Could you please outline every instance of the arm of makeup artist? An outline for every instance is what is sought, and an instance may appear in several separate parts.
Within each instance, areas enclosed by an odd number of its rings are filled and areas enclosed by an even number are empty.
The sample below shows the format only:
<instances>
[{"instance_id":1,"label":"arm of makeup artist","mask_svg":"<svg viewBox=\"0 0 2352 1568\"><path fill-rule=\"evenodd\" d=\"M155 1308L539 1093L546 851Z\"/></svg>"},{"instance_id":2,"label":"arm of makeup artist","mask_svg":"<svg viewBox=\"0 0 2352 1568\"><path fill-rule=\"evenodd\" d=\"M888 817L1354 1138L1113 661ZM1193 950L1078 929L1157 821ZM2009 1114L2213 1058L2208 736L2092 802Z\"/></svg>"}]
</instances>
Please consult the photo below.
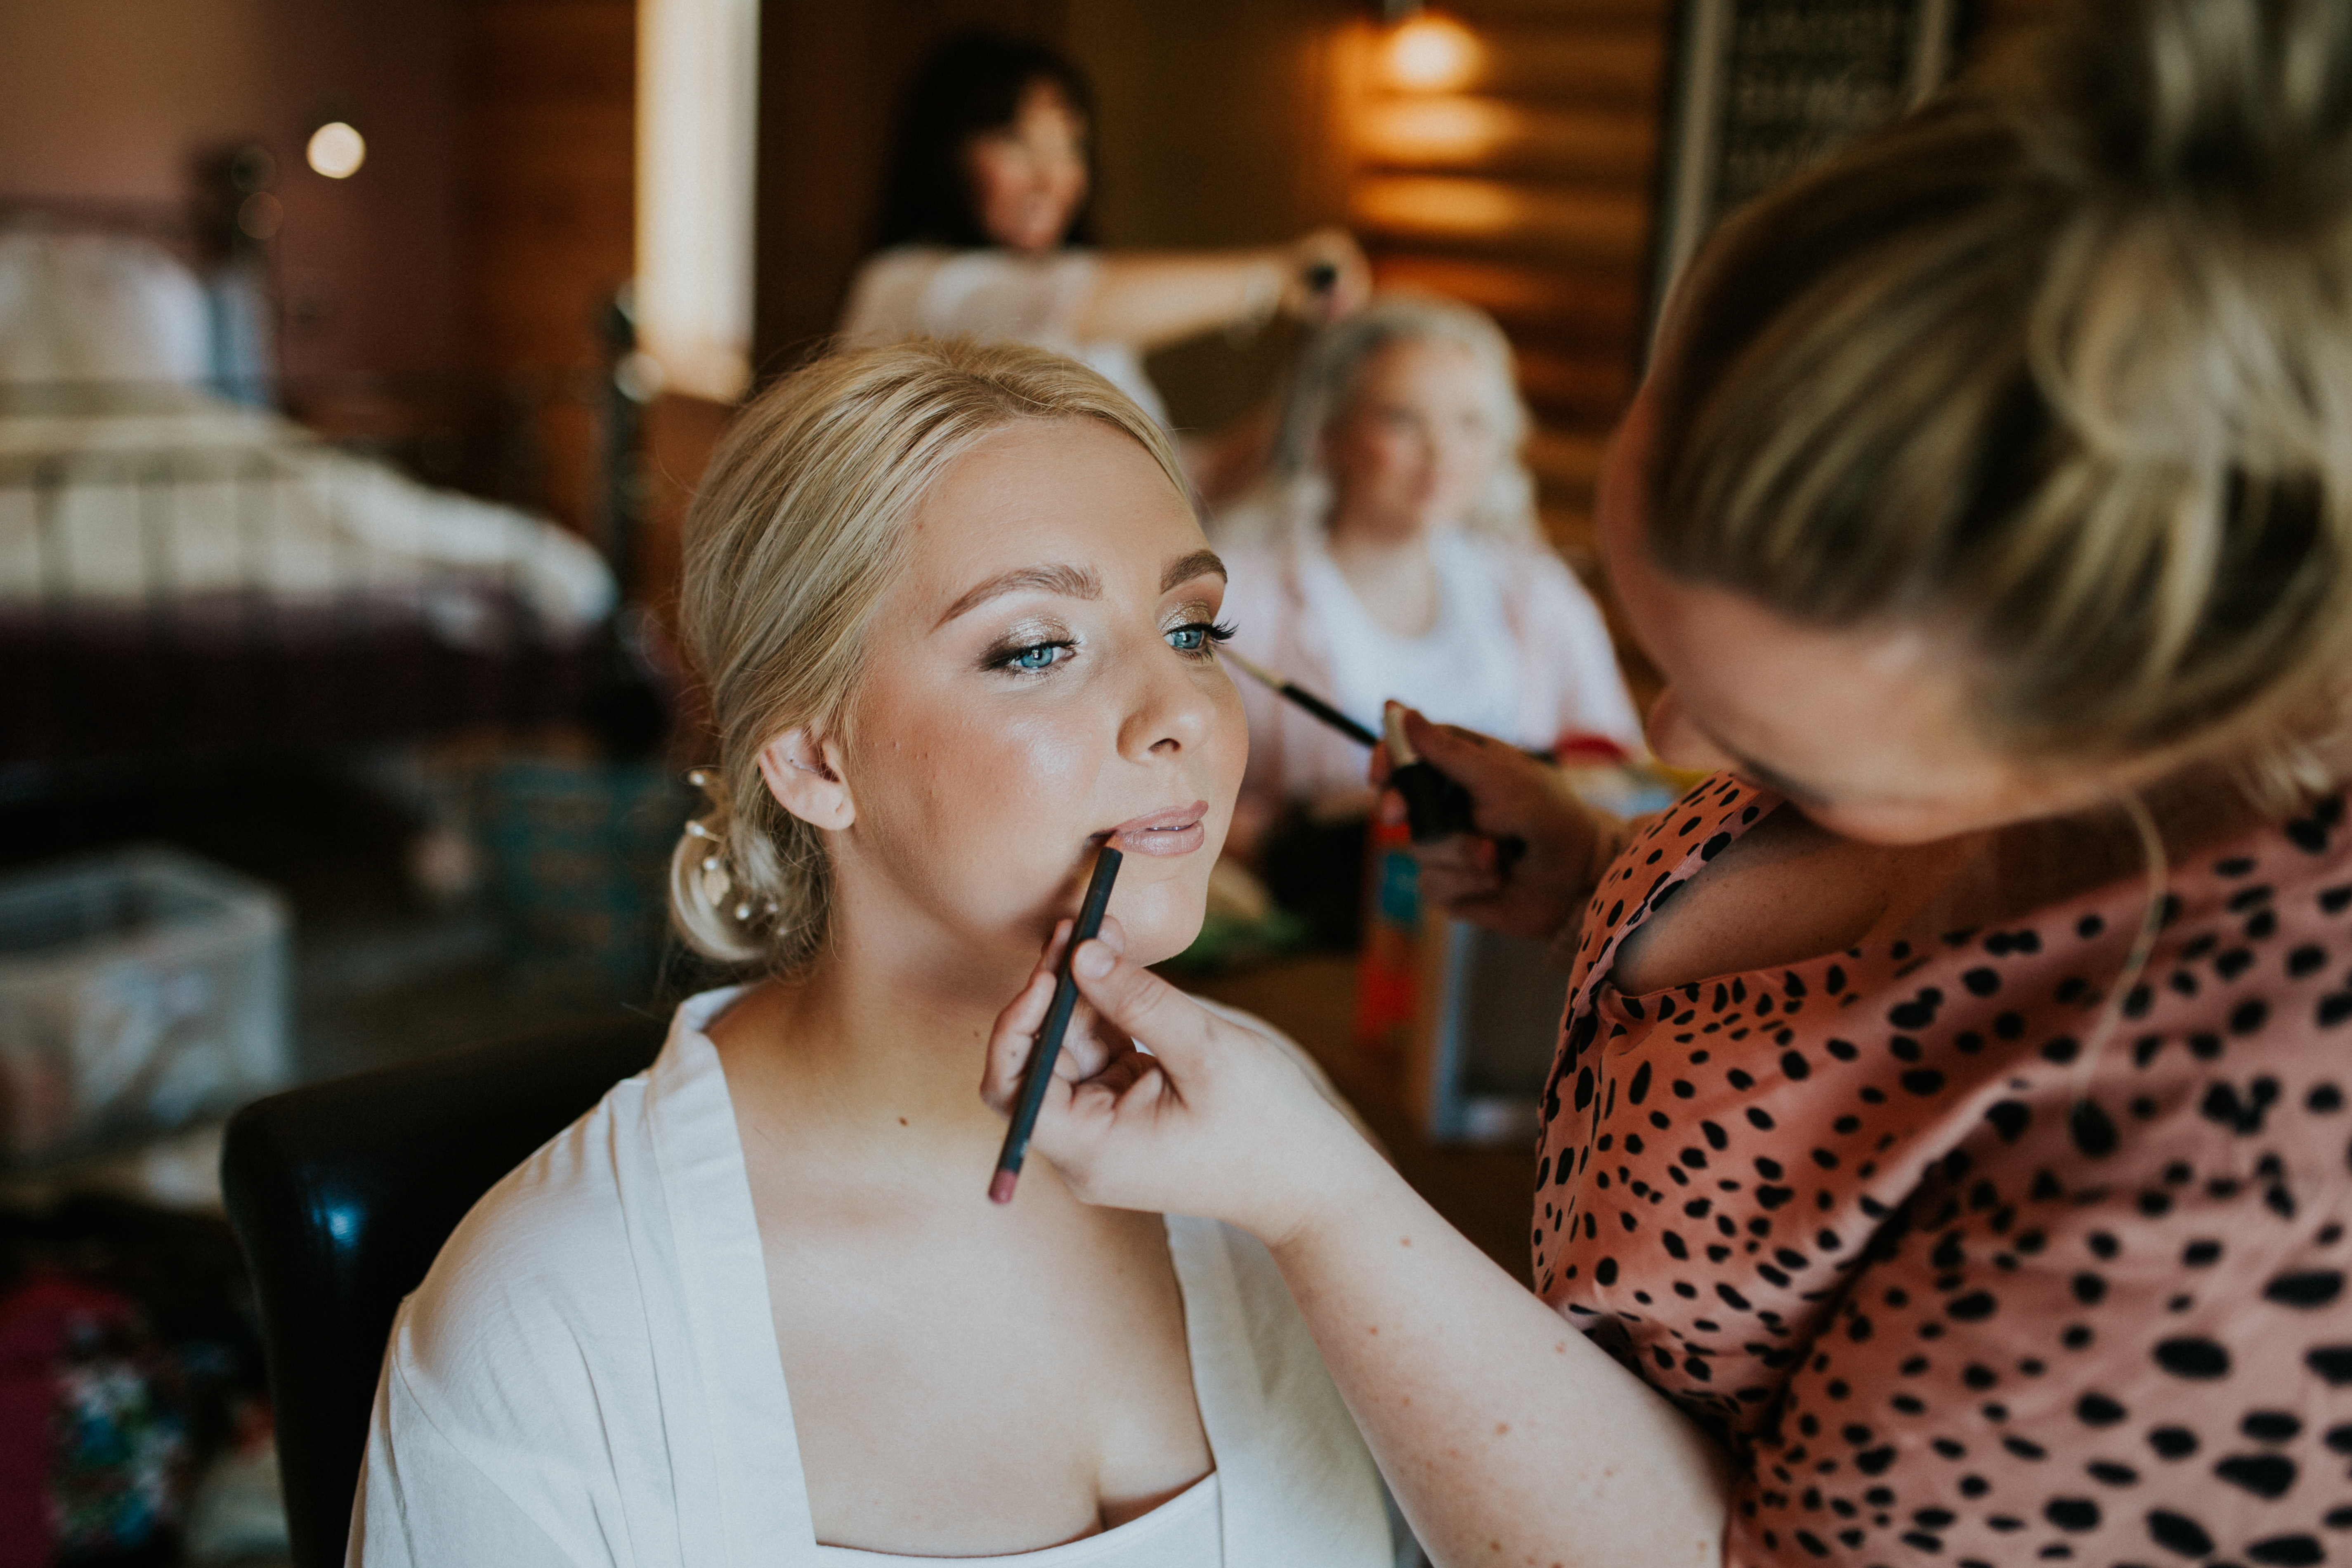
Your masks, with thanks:
<instances>
[{"instance_id":1,"label":"arm of makeup artist","mask_svg":"<svg viewBox=\"0 0 2352 1568\"><path fill-rule=\"evenodd\" d=\"M1121 935L1111 926L1076 957L1082 992L1114 1039L1140 1041L1150 1056L1074 1034L1032 1142L1087 1202L1215 1216L1250 1231L1267 1244L1416 1533L1440 1568L1475 1563L1678 1568L1720 1563L1727 1483L1724 1457L1698 1428L1447 1226L1262 1037L1223 1021L1120 954ZM1468 853L1450 875L1463 896L1486 899L1499 917L1529 930L1549 910L1554 930L1579 903L1615 835L1510 748L1416 726L1415 744L1474 791L1483 834L1519 833L1530 847L1505 889ZM1001 1110L1009 1106L1050 995L1060 932L1035 975L998 1019L982 1094Z\"/></svg>"}]
</instances>

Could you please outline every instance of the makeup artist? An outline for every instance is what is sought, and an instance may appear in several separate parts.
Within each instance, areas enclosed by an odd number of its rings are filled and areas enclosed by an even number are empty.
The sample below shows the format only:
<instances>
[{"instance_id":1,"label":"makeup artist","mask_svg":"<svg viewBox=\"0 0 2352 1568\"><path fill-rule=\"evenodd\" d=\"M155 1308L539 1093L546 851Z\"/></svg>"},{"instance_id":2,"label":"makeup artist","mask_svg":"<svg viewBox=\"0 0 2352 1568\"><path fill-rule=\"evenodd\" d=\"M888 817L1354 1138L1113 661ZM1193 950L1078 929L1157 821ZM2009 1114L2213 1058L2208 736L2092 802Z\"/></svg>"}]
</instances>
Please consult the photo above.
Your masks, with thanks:
<instances>
[{"instance_id":1,"label":"makeup artist","mask_svg":"<svg viewBox=\"0 0 2352 1568\"><path fill-rule=\"evenodd\" d=\"M1348 315L1369 293L1369 269L1356 242L1341 229L1317 230L1284 245L1225 249L1112 250L1095 247L1092 233L1094 102L1087 79L1066 56L1035 39L984 31L958 35L937 48L910 82L898 111L877 247L854 279L838 331L847 342L887 342L909 334L992 336L1052 348L1087 363L1165 425L1169 415L1142 363L1146 353L1211 331L1254 332L1281 313L1315 323ZM1178 445L1195 490L1212 505L1255 479L1274 437L1269 421L1244 420L1226 431L1182 437Z\"/></svg>"},{"instance_id":2,"label":"makeup artist","mask_svg":"<svg viewBox=\"0 0 2352 1568\"><path fill-rule=\"evenodd\" d=\"M1032 1144L1091 1202L1216 1215L1265 1239L1420 1538L1439 1564L2322 1563L2352 1545L2352 1326L2344 1316L2352 1215L2352 831L2343 813L2352 633L2352 9L2330 0L2115 0L2087 6L2006 74L1947 95L1732 217L1681 292L1667 353L1611 454L1601 518L1616 591L1670 686L1652 719L1660 754L1724 770L1661 816L1623 826L1585 813L1503 746L1419 725L1415 743L1474 793L1478 827L1529 846L1507 878L1467 839L1428 865L1429 886L1461 913L1559 938L1576 967L1541 1142L1532 1295L1451 1230L1276 1056L1120 956L1116 931L1075 957L1088 1002L1155 1056L1082 1039ZM1004 1104L1049 988L1041 974L1000 1017L984 1095Z\"/></svg>"}]
</instances>

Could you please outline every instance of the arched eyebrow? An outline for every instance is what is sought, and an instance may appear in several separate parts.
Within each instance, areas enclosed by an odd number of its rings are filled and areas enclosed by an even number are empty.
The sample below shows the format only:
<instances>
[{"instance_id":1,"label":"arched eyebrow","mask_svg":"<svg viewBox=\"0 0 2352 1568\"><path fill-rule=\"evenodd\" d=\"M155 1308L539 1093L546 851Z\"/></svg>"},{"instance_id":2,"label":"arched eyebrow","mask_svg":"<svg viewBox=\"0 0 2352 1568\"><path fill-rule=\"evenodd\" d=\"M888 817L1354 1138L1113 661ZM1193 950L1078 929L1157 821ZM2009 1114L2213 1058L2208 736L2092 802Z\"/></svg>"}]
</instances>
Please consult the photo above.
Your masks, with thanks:
<instances>
[{"instance_id":1,"label":"arched eyebrow","mask_svg":"<svg viewBox=\"0 0 2352 1568\"><path fill-rule=\"evenodd\" d=\"M1222 560L1212 551L1204 549L1185 555L1171 563L1163 574L1160 592L1166 593L1185 583L1202 575L1213 574L1221 579L1228 579L1228 573Z\"/></svg>"},{"instance_id":2,"label":"arched eyebrow","mask_svg":"<svg viewBox=\"0 0 2352 1568\"><path fill-rule=\"evenodd\" d=\"M1100 581L1091 570L1062 563L1017 568L987 580L966 592L948 608L936 625L942 626L992 599L1011 593L1034 591L1085 600L1099 599L1102 592ZM1164 571L1160 585L1163 594L1199 576L1213 574L1223 580L1228 574L1221 559L1213 551L1202 549L1176 559Z\"/></svg>"},{"instance_id":3,"label":"arched eyebrow","mask_svg":"<svg viewBox=\"0 0 2352 1568\"><path fill-rule=\"evenodd\" d=\"M1018 568L988 579L967 592L950 605L937 624L942 626L992 599L1013 592L1039 591L1083 600L1099 599L1102 591L1098 577L1085 568L1058 563Z\"/></svg>"}]
</instances>

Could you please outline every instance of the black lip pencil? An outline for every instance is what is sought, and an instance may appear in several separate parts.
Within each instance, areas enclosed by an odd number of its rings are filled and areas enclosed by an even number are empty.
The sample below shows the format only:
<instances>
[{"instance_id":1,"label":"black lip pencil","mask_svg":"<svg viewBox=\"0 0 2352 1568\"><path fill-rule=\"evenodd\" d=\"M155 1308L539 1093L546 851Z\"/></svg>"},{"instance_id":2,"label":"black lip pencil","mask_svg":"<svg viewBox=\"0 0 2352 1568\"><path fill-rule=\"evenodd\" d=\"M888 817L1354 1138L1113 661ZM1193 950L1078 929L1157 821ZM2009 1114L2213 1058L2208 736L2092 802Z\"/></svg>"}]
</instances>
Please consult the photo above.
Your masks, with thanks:
<instances>
[{"instance_id":1,"label":"black lip pencil","mask_svg":"<svg viewBox=\"0 0 2352 1568\"><path fill-rule=\"evenodd\" d=\"M1076 946L1097 936L1124 854L1107 844L1097 855L1070 938L1057 966L1055 984L1046 1017L1038 1034L989 1189L990 1200L1000 1205L1010 1202L1078 995L1071 964Z\"/></svg>"},{"instance_id":2,"label":"black lip pencil","mask_svg":"<svg viewBox=\"0 0 2352 1568\"><path fill-rule=\"evenodd\" d=\"M1219 658L1229 660L1255 679L1334 729L1368 748L1377 743L1381 736L1318 697L1283 679L1279 674L1226 647L1219 649Z\"/></svg>"}]
</instances>

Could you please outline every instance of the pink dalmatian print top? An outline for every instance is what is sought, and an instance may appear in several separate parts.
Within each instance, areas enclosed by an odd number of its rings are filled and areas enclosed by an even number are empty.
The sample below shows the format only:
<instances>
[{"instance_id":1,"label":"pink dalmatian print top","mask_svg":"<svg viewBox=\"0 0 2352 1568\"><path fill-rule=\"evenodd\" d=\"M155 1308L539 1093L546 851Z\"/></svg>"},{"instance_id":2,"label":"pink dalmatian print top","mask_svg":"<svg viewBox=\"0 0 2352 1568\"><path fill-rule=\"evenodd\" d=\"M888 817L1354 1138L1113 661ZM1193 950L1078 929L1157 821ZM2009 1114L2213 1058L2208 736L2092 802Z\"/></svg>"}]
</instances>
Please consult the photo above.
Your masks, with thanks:
<instances>
[{"instance_id":1,"label":"pink dalmatian print top","mask_svg":"<svg viewBox=\"0 0 2352 1568\"><path fill-rule=\"evenodd\" d=\"M1738 1468L1726 1552L1732 1564L2313 1564L2352 1561L2352 1303L2344 1291L2352 1205L2352 842L2340 796L2174 868L2161 941L2080 1096L2083 1047L2144 917L2145 882L2133 878L2001 928L1834 952L1806 963L1626 996L1610 982L1617 947L1780 802L1727 776L1709 781L1640 832L1592 900L1545 1109L1533 1245L1543 1298L1727 1441Z\"/></svg>"}]
</instances>

